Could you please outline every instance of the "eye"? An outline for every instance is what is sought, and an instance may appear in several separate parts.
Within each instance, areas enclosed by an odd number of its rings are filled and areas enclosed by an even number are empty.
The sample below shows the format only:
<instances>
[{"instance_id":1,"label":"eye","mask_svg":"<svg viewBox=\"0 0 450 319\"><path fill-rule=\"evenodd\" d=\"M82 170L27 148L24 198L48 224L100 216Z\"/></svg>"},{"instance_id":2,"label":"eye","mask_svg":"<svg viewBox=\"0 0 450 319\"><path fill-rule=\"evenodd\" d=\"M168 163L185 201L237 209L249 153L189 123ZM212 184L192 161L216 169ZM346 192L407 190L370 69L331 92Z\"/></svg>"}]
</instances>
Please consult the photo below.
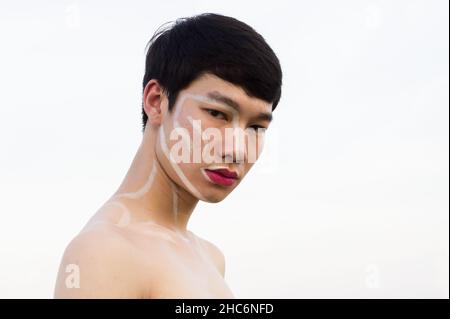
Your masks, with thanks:
<instances>
[{"instance_id":1,"label":"eye","mask_svg":"<svg viewBox=\"0 0 450 319\"><path fill-rule=\"evenodd\" d=\"M259 130L264 133L267 129L268 128L260 125L253 125L251 126L250 126L254 131L258 132Z\"/></svg>"},{"instance_id":2,"label":"eye","mask_svg":"<svg viewBox=\"0 0 450 319\"><path fill-rule=\"evenodd\" d=\"M205 111L209 113L209 114L215 118L222 119L226 120L227 118L226 114L220 111L212 109L205 109Z\"/></svg>"}]
</instances>

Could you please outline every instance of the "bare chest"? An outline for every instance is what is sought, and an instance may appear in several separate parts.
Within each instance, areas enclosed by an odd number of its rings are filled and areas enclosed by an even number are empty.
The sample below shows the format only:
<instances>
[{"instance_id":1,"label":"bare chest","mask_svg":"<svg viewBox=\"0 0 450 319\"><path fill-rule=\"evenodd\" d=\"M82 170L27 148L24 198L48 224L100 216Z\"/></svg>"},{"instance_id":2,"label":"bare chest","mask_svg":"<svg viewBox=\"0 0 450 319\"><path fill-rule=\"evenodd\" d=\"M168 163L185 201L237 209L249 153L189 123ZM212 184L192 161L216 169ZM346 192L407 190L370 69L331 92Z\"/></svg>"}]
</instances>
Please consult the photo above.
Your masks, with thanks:
<instances>
[{"instance_id":1,"label":"bare chest","mask_svg":"<svg viewBox=\"0 0 450 319\"><path fill-rule=\"evenodd\" d=\"M202 265L198 262L192 263L182 259L175 260L176 264L167 265L165 269L161 271L154 283L151 295L152 298L172 298L176 299L183 298L234 298L233 294L224 279L214 266L210 265Z\"/></svg>"},{"instance_id":2,"label":"bare chest","mask_svg":"<svg viewBox=\"0 0 450 319\"><path fill-rule=\"evenodd\" d=\"M150 274L149 289L146 289L146 298L167 298L171 299L188 298L234 298L233 294L225 280L219 271L213 257L200 247L183 247L167 246L164 254L159 254L157 259L151 256L147 256L147 262L154 273Z\"/></svg>"}]
</instances>

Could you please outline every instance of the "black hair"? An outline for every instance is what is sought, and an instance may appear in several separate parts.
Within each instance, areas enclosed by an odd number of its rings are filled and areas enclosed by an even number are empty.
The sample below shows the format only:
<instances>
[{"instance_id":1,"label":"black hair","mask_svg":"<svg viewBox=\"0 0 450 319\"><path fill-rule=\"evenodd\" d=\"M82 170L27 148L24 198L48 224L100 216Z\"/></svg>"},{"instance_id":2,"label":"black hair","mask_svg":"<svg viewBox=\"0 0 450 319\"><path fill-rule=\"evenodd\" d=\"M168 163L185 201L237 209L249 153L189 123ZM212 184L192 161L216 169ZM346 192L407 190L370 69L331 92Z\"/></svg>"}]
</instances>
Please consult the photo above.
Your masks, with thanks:
<instances>
[{"instance_id":1,"label":"black hair","mask_svg":"<svg viewBox=\"0 0 450 319\"><path fill-rule=\"evenodd\" d=\"M174 106L178 93L203 74L210 73L215 75L242 88L248 96L258 98L273 104L272 111L276 108L281 96L282 72L278 58L261 35L248 25L232 17L211 13L205 13L185 18L178 18L172 26L168 28L163 25L157 30L148 43L145 64L145 74L143 80L143 92L150 79L156 79L168 97L170 112ZM142 122L144 130L148 118L142 106Z\"/></svg>"}]
</instances>

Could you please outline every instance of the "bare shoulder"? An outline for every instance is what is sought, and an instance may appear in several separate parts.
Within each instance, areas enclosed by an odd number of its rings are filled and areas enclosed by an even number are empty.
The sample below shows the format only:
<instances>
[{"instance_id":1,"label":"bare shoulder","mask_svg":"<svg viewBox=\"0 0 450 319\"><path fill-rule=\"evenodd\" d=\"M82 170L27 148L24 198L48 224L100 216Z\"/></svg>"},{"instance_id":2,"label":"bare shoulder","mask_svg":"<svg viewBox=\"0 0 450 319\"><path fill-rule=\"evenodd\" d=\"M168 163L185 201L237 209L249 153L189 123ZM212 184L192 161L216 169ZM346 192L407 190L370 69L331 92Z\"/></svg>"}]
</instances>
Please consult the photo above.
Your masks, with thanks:
<instances>
[{"instance_id":1,"label":"bare shoulder","mask_svg":"<svg viewBox=\"0 0 450 319\"><path fill-rule=\"evenodd\" d=\"M120 232L111 227L103 225L83 231L70 242L65 251L60 265L54 294L55 298L135 298L139 296L138 260L131 244Z\"/></svg>"},{"instance_id":2,"label":"bare shoulder","mask_svg":"<svg viewBox=\"0 0 450 319\"><path fill-rule=\"evenodd\" d=\"M223 278L225 275L225 257L223 253L219 247L215 244L197 235L193 235L197 237L202 244L205 249L206 249L216 265L219 272L220 272Z\"/></svg>"}]
</instances>

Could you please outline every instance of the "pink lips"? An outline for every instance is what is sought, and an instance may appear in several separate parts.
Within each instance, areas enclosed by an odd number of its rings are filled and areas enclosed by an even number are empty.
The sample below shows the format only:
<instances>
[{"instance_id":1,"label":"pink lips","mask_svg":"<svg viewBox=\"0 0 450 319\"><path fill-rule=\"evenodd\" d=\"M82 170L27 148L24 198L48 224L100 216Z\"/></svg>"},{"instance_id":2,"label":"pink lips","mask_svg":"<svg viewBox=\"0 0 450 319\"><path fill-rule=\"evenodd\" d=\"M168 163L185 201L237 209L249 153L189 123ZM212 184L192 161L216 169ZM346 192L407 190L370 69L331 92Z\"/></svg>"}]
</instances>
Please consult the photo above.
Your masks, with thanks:
<instances>
[{"instance_id":1,"label":"pink lips","mask_svg":"<svg viewBox=\"0 0 450 319\"><path fill-rule=\"evenodd\" d=\"M237 174L234 172L230 171L226 169L219 169L211 170L205 169L205 172L212 181L217 184L225 186L230 186L234 184L237 179Z\"/></svg>"}]
</instances>

